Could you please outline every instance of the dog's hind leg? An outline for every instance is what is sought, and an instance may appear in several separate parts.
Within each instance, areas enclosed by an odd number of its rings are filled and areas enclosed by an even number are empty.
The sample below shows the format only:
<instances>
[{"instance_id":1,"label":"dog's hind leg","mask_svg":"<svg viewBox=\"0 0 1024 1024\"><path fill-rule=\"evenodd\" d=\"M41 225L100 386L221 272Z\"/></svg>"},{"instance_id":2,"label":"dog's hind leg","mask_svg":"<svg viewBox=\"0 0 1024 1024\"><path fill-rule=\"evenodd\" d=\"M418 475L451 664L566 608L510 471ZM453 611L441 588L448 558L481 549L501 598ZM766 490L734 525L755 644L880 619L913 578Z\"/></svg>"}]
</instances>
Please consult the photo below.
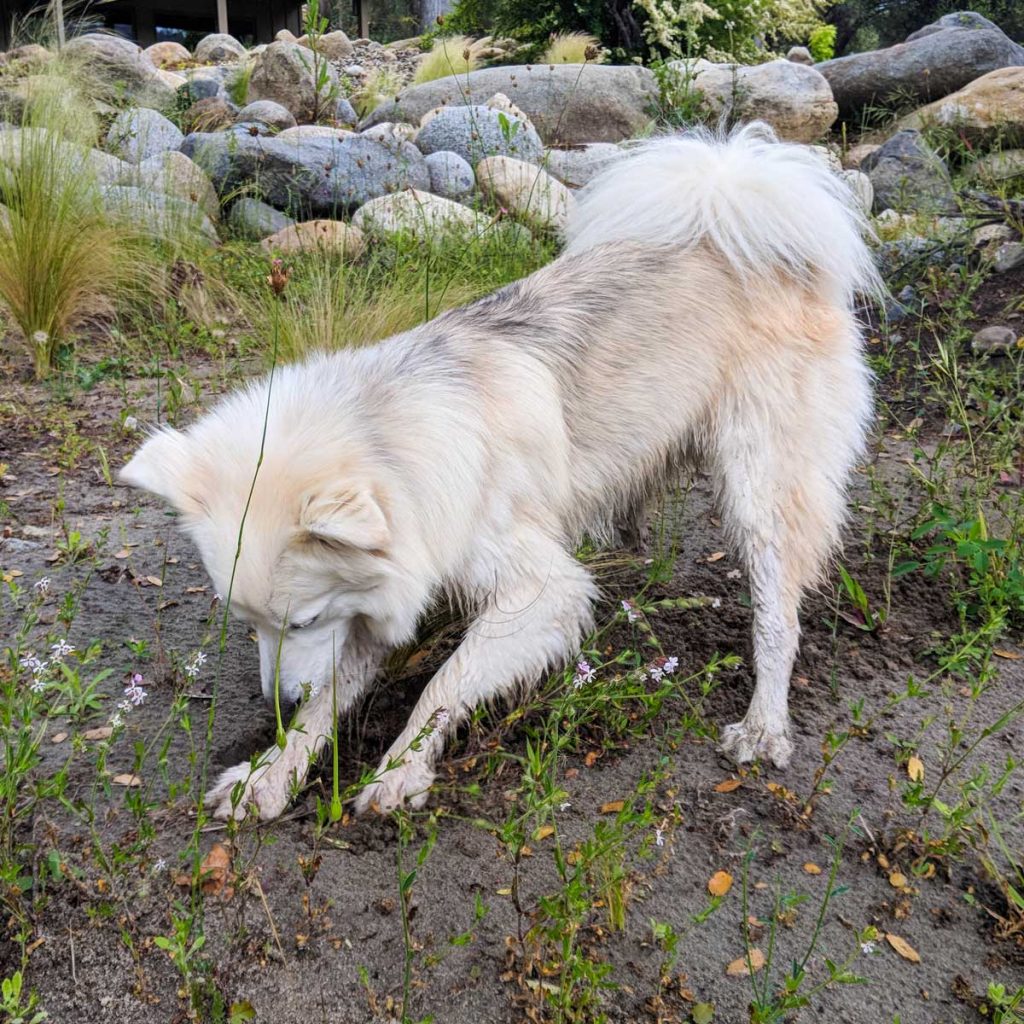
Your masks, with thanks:
<instances>
[{"instance_id":1,"label":"dog's hind leg","mask_svg":"<svg viewBox=\"0 0 1024 1024\"><path fill-rule=\"evenodd\" d=\"M866 371L857 363L845 374L844 393L835 391L836 375L811 368L801 385L783 385L768 397L765 382L724 409L711 442L721 508L732 539L742 553L748 569L754 613L753 642L757 684L744 720L723 729L721 748L739 763L766 756L779 767L786 767L794 750L789 735L788 692L800 634L798 612L804 590L818 580L837 538L844 514L846 480L861 448L870 401Z\"/></svg>"},{"instance_id":2,"label":"dog's hind leg","mask_svg":"<svg viewBox=\"0 0 1024 1024\"><path fill-rule=\"evenodd\" d=\"M355 804L358 814L374 807L384 813L408 801L414 808L424 803L447 734L480 704L535 684L546 670L565 661L574 654L585 631L590 628L596 587L586 570L558 542L541 530L520 528L469 572L469 584L485 594L460 646L426 687L401 735L394 742L378 769L377 780L362 791Z\"/></svg>"}]
</instances>

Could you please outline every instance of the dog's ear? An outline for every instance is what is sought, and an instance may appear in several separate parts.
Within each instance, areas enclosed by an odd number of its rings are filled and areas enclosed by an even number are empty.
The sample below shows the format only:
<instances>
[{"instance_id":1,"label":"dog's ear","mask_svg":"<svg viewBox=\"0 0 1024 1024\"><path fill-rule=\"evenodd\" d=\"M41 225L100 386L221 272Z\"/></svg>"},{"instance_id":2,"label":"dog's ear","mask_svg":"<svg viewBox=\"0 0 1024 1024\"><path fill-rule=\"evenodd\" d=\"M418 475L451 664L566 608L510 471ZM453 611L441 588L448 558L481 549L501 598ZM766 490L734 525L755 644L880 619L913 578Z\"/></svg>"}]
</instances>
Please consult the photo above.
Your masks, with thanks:
<instances>
[{"instance_id":1,"label":"dog's ear","mask_svg":"<svg viewBox=\"0 0 1024 1024\"><path fill-rule=\"evenodd\" d=\"M196 514L202 511L204 503L195 490L195 467L190 440L185 433L169 428L163 428L150 436L134 456L117 474L120 483L147 491L164 499L182 513Z\"/></svg>"},{"instance_id":2,"label":"dog's ear","mask_svg":"<svg viewBox=\"0 0 1024 1024\"><path fill-rule=\"evenodd\" d=\"M380 502L369 490L352 489L347 491L329 491L308 496L302 503L300 514L300 528L311 537L326 542L373 552L386 551L390 542L390 529Z\"/></svg>"}]
</instances>

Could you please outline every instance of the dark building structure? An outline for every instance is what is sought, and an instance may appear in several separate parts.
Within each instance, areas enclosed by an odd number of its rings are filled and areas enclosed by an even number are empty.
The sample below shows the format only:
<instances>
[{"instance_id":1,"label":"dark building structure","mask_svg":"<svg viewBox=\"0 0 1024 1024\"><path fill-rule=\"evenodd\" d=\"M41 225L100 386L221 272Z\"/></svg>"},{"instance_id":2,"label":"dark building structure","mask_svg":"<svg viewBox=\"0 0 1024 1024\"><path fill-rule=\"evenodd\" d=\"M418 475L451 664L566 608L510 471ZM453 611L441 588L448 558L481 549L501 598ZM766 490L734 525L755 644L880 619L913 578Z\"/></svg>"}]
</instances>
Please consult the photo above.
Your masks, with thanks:
<instances>
[{"instance_id":1,"label":"dark building structure","mask_svg":"<svg viewBox=\"0 0 1024 1024\"><path fill-rule=\"evenodd\" d=\"M298 36L302 34L302 0L262 0L255 2L232 0L114 0L92 4L85 15L94 26L99 21L108 29L132 39L143 46L167 39L182 41L188 45L204 35L215 32L228 32L247 45L270 42L279 30L287 29ZM14 21L46 6L38 0L0 0L0 33L4 47L10 44L11 27ZM69 33L80 6L67 3L67 17Z\"/></svg>"}]
</instances>

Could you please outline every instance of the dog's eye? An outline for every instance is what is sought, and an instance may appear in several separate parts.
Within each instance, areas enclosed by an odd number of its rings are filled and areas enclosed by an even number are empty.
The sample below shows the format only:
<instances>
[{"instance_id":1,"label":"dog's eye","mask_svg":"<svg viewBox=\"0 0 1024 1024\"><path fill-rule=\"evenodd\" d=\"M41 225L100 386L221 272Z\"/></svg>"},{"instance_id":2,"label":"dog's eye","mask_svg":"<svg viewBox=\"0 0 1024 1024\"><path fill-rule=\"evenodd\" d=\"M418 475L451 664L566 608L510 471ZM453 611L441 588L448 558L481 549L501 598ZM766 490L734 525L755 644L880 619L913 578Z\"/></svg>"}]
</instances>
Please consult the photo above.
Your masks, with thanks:
<instances>
[{"instance_id":1,"label":"dog's eye","mask_svg":"<svg viewBox=\"0 0 1024 1024\"><path fill-rule=\"evenodd\" d=\"M294 622L289 624L289 629L293 631L305 629L313 625L319 617L318 615L307 620L299 622Z\"/></svg>"}]
</instances>

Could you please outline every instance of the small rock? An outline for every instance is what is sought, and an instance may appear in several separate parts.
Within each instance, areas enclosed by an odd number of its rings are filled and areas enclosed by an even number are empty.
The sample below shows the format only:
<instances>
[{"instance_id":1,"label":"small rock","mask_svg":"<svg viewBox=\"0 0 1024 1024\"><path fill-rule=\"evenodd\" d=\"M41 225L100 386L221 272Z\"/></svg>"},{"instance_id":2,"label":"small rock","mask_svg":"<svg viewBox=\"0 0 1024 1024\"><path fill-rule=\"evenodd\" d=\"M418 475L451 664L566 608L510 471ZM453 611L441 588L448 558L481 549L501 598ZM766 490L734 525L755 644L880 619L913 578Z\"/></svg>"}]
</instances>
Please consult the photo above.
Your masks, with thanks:
<instances>
[{"instance_id":1,"label":"small rock","mask_svg":"<svg viewBox=\"0 0 1024 1024\"><path fill-rule=\"evenodd\" d=\"M310 123L334 112L327 109L331 91L341 87L336 68L329 62L320 62L324 80L318 83L314 75L314 53L298 43L274 42L253 60L248 89L248 99L271 99L288 108L299 123Z\"/></svg>"},{"instance_id":2,"label":"small rock","mask_svg":"<svg viewBox=\"0 0 1024 1024\"><path fill-rule=\"evenodd\" d=\"M576 201L567 187L538 167L520 160L503 156L488 157L479 163L476 170L478 185L483 193L491 196L501 205L534 228L556 230L563 230Z\"/></svg>"},{"instance_id":3,"label":"small rock","mask_svg":"<svg viewBox=\"0 0 1024 1024\"><path fill-rule=\"evenodd\" d=\"M476 183L474 172L469 163L456 153L448 151L439 151L426 156L425 161L430 173L430 191L435 194L453 200L457 200L472 192Z\"/></svg>"},{"instance_id":4,"label":"small rock","mask_svg":"<svg viewBox=\"0 0 1024 1024\"><path fill-rule=\"evenodd\" d=\"M323 34L317 41L316 50L331 61L340 61L353 55L354 49L348 37L343 31L339 30Z\"/></svg>"},{"instance_id":5,"label":"small rock","mask_svg":"<svg viewBox=\"0 0 1024 1024\"><path fill-rule=\"evenodd\" d=\"M972 233L972 243L977 248L989 247L1002 242L1014 240L1016 236L1016 232L1006 224L1000 223L993 223L976 228Z\"/></svg>"},{"instance_id":6,"label":"small rock","mask_svg":"<svg viewBox=\"0 0 1024 1024\"><path fill-rule=\"evenodd\" d=\"M542 154L542 143L532 124L486 106L457 106L443 108L419 131L415 143L424 154L442 151L454 151L473 167L487 156L510 156L531 162L539 160Z\"/></svg>"},{"instance_id":7,"label":"small rock","mask_svg":"<svg viewBox=\"0 0 1024 1024\"><path fill-rule=\"evenodd\" d=\"M999 325L991 325L977 331L972 338L971 348L974 353L1002 354L1007 353L1017 347L1018 343L1016 332L1011 328Z\"/></svg>"},{"instance_id":8,"label":"small rock","mask_svg":"<svg viewBox=\"0 0 1024 1024\"><path fill-rule=\"evenodd\" d=\"M874 197L874 189L870 178L859 170L852 169L839 171L839 176L844 180L855 196L858 203L865 215L870 215L873 207Z\"/></svg>"},{"instance_id":9,"label":"small rock","mask_svg":"<svg viewBox=\"0 0 1024 1024\"><path fill-rule=\"evenodd\" d=\"M338 97L334 114L334 119L338 122L342 124L354 126L358 124L359 118L357 113L349 100L344 97Z\"/></svg>"},{"instance_id":10,"label":"small rock","mask_svg":"<svg viewBox=\"0 0 1024 1024\"><path fill-rule=\"evenodd\" d=\"M864 159L880 148L880 144L862 143L850 147L842 158L843 166L849 169L860 169Z\"/></svg>"},{"instance_id":11,"label":"small rock","mask_svg":"<svg viewBox=\"0 0 1024 1024\"><path fill-rule=\"evenodd\" d=\"M869 175L874 189L874 202L876 210L890 208L903 213L928 213L935 214L956 213L958 208L948 170L939 156L928 147L920 133L910 128L898 132L861 162L860 169Z\"/></svg>"},{"instance_id":12,"label":"small rock","mask_svg":"<svg viewBox=\"0 0 1024 1024\"><path fill-rule=\"evenodd\" d=\"M238 111L235 105L226 100L215 97L210 97L194 103L185 112L182 116L182 123L186 133L201 132L210 132L225 128L234 122Z\"/></svg>"},{"instance_id":13,"label":"small rock","mask_svg":"<svg viewBox=\"0 0 1024 1024\"><path fill-rule=\"evenodd\" d=\"M1003 273L1024 266L1024 243L1012 241L1001 244L996 251L993 268L996 272Z\"/></svg>"},{"instance_id":14,"label":"small rock","mask_svg":"<svg viewBox=\"0 0 1024 1024\"><path fill-rule=\"evenodd\" d=\"M808 48L804 46L793 46L786 52L786 60L800 64L813 66L815 62L813 57Z\"/></svg>"},{"instance_id":15,"label":"small rock","mask_svg":"<svg viewBox=\"0 0 1024 1024\"><path fill-rule=\"evenodd\" d=\"M359 227L335 220L321 219L292 224L263 239L260 244L265 253L278 252L284 254L318 250L340 251L348 259L357 259L361 254L365 245L364 237Z\"/></svg>"},{"instance_id":16,"label":"small rock","mask_svg":"<svg viewBox=\"0 0 1024 1024\"><path fill-rule=\"evenodd\" d=\"M166 40L152 44L143 51L153 62L159 68L164 68L178 66L191 61L192 55L186 47L175 41Z\"/></svg>"},{"instance_id":17,"label":"small rock","mask_svg":"<svg viewBox=\"0 0 1024 1024\"><path fill-rule=\"evenodd\" d=\"M273 100L256 100L241 108L236 117L236 123L253 122L259 122L275 129L282 130L296 126L296 121L290 110Z\"/></svg>"},{"instance_id":18,"label":"small rock","mask_svg":"<svg viewBox=\"0 0 1024 1024\"><path fill-rule=\"evenodd\" d=\"M185 137L178 127L156 110L145 108L136 108L122 111L113 121L107 135L107 148L122 159L136 163L158 154L178 149Z\"/></svg>"},{"instance_id":19,"label":"small rock","mask_svg":"<svg viewBox=\"0 0 1024 1024\"><path fill-rule=\"evenodd\" d=\"M415 238L427 240L438 238L453 233L478 233L488 228L492 220L461 204L439 196L409 188L404 192L378 197L360 207L353 216L353 223L369 233L378 234L407 234Z\"/></svg>"},{"instance_id":20,"label":"small rock","mask_svg":"<svg viewBox=\"0 0 1024 1024\"><path fill-rule=\"evenodd\" d=\"M542 165L554 177L571 188L582 188L608 166L625 155L625 150L611 143L593 143L569 149L550 149L546 151Z\"/></svg>"},{"instance_id":21,"label":"small rock","mask_svg":"<svg viewBox=\"0 0 1024 1024\"><path fill-rule=\"evenodd\" d=\"M246 58L246 48L236 39L232 35L217 33L204 37L195 47L194 59L199 63L210 64L236 63Z\"/></svg>"},{"instance_id":22,"label":"small rock","mask_svg":"<svg viewBox=\"0 0 1024 1024\"><path fill-rule=\"evenodd\" d=\"M228 225L237 236L252 241L259 241L284 230L296 223L292 218L266 203L250 197L243 197L235 202L228 217Z\"/></svg>"}]
</instances>

